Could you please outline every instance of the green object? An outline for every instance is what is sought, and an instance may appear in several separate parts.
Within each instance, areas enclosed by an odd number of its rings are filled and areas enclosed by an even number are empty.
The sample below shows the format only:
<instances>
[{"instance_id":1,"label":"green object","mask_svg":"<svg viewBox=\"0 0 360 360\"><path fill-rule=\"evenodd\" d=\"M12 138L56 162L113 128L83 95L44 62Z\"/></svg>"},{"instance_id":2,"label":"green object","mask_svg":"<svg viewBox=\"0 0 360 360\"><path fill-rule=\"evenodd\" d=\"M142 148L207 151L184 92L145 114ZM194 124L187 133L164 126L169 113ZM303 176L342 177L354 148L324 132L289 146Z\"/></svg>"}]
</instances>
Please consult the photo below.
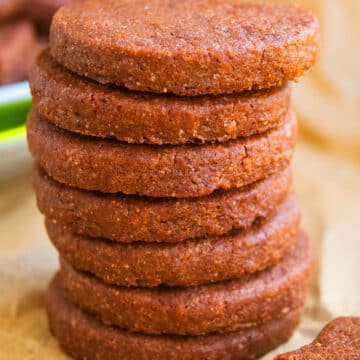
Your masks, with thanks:
<instances>
[{"instance_id":1,"label":"green object","mask_svg":"<svg viewBox=\"0 0 360 360\"><path fill-rule=\"evenodd\" d=\"M31 99L23 99L15 102L0 104L0 141L3 140L21 136L25 134L25 124L27 115L31 107Z\"/></svg>"}]
</instances>

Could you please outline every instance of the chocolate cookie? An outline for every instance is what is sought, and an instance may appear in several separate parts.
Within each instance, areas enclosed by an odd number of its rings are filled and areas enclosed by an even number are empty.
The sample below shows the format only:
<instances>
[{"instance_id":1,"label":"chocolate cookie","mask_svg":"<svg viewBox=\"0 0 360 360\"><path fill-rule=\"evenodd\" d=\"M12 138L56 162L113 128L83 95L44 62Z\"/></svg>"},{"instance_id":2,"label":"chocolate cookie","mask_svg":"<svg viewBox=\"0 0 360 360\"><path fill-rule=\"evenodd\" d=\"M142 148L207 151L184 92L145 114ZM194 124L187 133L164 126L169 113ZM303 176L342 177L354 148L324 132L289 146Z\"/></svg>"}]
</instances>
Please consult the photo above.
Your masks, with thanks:
<instances>
[{"instance_id":1,"label":"chocolate cookie","mask_svg":"<svg viewBox=\"0 0 360 360\"><path fill-rule=\"evenodd\" d=\"M287 340L291 335L299 321L300 310L290 312L283 317L272 321L257 328L251 328L227 334L218 334L192 337L186 336L155 336L130 333L126 331L105 325L88 315L66 300L56 278L50 285L46 298L46 306L51 330L58 340L63 350L76 359L100 360L117 360L121 359L134 360L146 360L150 359L165 360L171 359L176 360L216 360L231 359L244 360L261 356Z\"/></svg>"},{"instance_id":2,"label":"chocolate cookie","mask_svg":"<svg viewBox=\"0 0 360 360\"><path fill-rule=\"evenodd\" d=\"M243 188L226 191L219 191L205 197L180 199L173 198L163 199L156 199L118 194L107 194L68 187L51 179L39 166L35 165L33 171L33 183L37 197L37 203L40 210L51 222L60 223L70 231L74 233L109 239L120 242L144 241L149 242L175 242L187 239L212 235L222 235L232 230L249 228L255 221L267 219L275 213L279 205L292 189L292 178L290 168Z\"/></svg>"},{"instance_id":3,"label":"chocolate cookie","mask_svg":"<svg viewBox=\"0 0 360 360\"><path fill-rule=\"evenodd\" d=\"M161 285L178 286L188 286L237 278L247 273L251 273L262 270L279 262L290 247L294 245L300 217L299 205L295 196L291 195L280 207L277 215L270 220L261 224L257 224L245 232L237 232L219 237L208 237L204 239L196 239L173 244L150 244L141 242L136 244L115 244L104 240L75 235L61 225L46 220L49 237L64 259L77 269L90 272L107 283L128 286L152 287Z\"/></svg>"},{"instance_id":4,"label":"chocolate cookie","mask_svg":"<svg viewBox=\"0 0 360 360\"><path fill-rule=\"evenodd\" d=\"M36 55L37 45L35 34L32 24L28 21L24 20L14 21L15 22L4 23L0 25L0 85L6 84L26 79L29 68Z\"/></svg>"},{"instance_id":5,"label":"chocolate cookie","mask_svg":"<svg viewBox=\"0 0 360 360\"><path fill-rule=\"evenodd\" d=\"M123 89L114 89L74 75L53 60L48 51L44 51L37 60L31 72L30 81L34 103L39 114L53 123L64 129L83 134L107 138L113 138L130 143L169 144L200 143L217 141L222 142L240 137L263 133L270 129L282 124L289 109L291 88L289 84L270 90L246 93L239 95L227 95L215 97L207 96L184 98L168 95L161 96L148 93L133 92Z\"/></svg>"},{"instance_id":6,"label":"chocolate cookie","mask_svg":"<svg viewBox=\"0 0 360 360\"><path fill-rule=\"evenodd\" d=\"M198 335L216 332L225 333L260 325L275 319L303 306L306 297L310 274L312 269L312 260L308 238L301 232L298 238L298 242L278 264L261 272L244 276L240 279L188 288L170 288L166 287L150 288L129 288L112 286L105 284L93 276L82 272L76 271L62 258L59 276L61 285L66 291L68 298L82 308L108 324L112 324L133 332L156 334Z\"/></svg>"},{"instance_id":7,"label":"chocolate cookie","mask_svg":"<svg viewBox=\"0 0 360 360\"><path fill-rule=\"evenodd\" d=\"M224 94L279 86L286 81L297 79L313 66L317 58L319 49L319 25L317 20L311 13L293 5L261 3L246 3L233 0L170 0L165 2L161 0L112 0L104 2L85 2L64 7L54 16L50 34L50 45L52 54L58 62L75 72L103 83L112 83L135 90L163 93L171 92L179 95Z\"/></svg>"},{"instance_id":8,"label":"chocolate cookie","mask_svg":"<svg viewBox=\"0 0 360 360\"><path fill-rule=\"evenodd\" d=\"M318 359L335 360L360 360L360 317L342 317L336 319L331 322L323 329L315 340L310 344L296 351L287 353L276 357L275 360L314 360Z\"/></svg>"},{"instance_id":9,"label":"chocolate cookie","mask_svg":"<svg viewBox=\"0 0 360 360\"><path fill-rule=\"evenodd\" d=\"M288 167L293 154L297 130L296 118L291 111L284 125L262 135L227 142L222 144L170 146L136 145L82 136L62 130L42 119L33 111L29 116L27 124L28 144L32 153L43 169L56 180L71 186L89 190L98 190L111 193L117 192L157 197L194 197L207 195L218 189L226 189L237 188L257 181Z\"/></svg>"}]
</instances>

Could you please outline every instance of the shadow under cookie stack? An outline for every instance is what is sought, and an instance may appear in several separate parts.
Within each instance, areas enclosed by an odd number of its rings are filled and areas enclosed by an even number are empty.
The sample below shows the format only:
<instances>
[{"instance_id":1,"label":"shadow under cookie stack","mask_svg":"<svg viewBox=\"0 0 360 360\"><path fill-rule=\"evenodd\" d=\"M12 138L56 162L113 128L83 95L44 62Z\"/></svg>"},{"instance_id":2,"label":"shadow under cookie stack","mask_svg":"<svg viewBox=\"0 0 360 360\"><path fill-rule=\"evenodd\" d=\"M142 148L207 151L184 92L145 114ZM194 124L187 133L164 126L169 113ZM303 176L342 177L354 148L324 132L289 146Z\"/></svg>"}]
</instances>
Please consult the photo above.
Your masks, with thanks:
<instances>
[{"instance_id":1,"label":"shadow under cookie stack","mask_svg":"<svg viewBox=\"0 0 360 360\"><path fill-rule=\"evenodd\" d=\"M291 82L313 67L318 54L319 32L317 20L308 12L295 6L267 4L250 4L228 1L142 1L108 0L76 3L59 10L53 19L49 49L42 52L32 70L30 80L34 106L27 123L29 147L35 159L33 178L39 209L45 215L48 234L60 255L61 268L50 284L46 299L50 328L65 352L77 359L250 359L264 354L287 340L297 326L308 290L312 264L308 237L299 229L300 215L299 204L293 192L290 166L297 133L296 119L290 108Z\"/></svg>"}]
</instances>

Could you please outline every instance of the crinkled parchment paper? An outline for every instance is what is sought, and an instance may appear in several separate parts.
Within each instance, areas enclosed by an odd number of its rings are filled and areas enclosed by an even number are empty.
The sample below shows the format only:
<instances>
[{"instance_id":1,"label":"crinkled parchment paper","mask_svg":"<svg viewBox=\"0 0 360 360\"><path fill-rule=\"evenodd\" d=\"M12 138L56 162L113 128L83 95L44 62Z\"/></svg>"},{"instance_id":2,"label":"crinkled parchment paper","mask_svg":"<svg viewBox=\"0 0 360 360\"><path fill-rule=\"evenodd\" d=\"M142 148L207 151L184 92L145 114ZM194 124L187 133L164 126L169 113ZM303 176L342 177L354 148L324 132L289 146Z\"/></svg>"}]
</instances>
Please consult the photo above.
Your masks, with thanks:
<instances>
[{"instance_id":1,"label":"crinkled parchment paper","mask_svg":"<svg viewBox=\"0 0 360 360\"><path fill-rule=\"evenodd\" d=\"M301 125L301 136L294 161L295 185L301 199L303 210L303 226L312 237L317 264L312 291L300 327L289 343L279 349L275 353L293 349L313 339L324 323L339 315L360 315L360 111L359 94L360 88L358 35L360 31L360 2L356 0L306 0L302 1L317 13L321 19L323 31L323 50L319 65L308 77L295 87L294 103ZM0 185L0 360L67 359L59 349L56 342L49 333L43 305L43 294L47 283L57 267L57 255L48 241L43 226L42 218L36 209L34 196L31 189L29 171L22 176ZM272 359L273 353L264 358Z\"/></svg>"}]
</instances>

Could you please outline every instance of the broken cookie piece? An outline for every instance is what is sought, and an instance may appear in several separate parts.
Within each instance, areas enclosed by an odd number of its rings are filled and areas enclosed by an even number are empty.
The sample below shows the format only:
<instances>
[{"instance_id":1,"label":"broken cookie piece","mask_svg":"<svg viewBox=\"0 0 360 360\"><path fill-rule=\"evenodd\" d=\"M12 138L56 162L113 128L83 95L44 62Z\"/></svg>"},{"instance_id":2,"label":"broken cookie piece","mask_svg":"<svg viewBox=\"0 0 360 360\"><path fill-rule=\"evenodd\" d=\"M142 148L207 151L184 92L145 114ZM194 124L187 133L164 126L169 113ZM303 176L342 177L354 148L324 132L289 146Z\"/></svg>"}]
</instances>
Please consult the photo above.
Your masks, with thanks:
<instances>
[{"instance_id":1,"label":"broken cookie piece","mask_svg":"<svg viewBox=\"0 0 360 360\"><path fill-rule=\"evenodd\" d=\"M296 351L277 356L274 360L313 360L317 359L336 360L360 360L360 317L342 317L336 319L331 322L323 329L315 340L310 344L303 347Z\"/></svg>"}]
</instances>

